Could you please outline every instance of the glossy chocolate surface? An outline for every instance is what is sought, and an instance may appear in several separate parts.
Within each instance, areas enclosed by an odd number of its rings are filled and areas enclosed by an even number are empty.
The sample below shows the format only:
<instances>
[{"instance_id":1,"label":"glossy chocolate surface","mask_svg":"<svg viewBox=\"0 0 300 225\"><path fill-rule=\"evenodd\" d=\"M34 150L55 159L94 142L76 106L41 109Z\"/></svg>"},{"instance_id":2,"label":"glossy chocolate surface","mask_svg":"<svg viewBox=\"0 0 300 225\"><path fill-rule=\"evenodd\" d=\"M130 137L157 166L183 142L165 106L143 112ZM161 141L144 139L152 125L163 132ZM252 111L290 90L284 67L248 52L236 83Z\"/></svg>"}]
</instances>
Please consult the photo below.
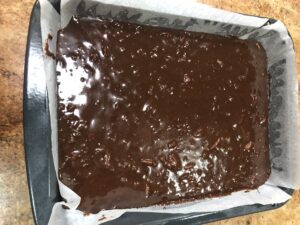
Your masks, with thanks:
<instances>
[{"instance_id":1,"label":"glossy chocolate surface","mask_svg":"<svg viewBox=\"0 0 300 225\"><path fill-rule=\"evenodd\" d=\"M266 68L266 53L258 42L179 30L139 25L109 20L86 18L73 18L67 27L58 32L57 51L58 109L59 143L59 176L62 181L82 197L80 209L91 212L95 212L104 209L141 207L156 204L167 204L228 194L234 191L256 188L266 181L270 173L268 138L268 123L269 79Z\"/></svg>"}]
</instances>

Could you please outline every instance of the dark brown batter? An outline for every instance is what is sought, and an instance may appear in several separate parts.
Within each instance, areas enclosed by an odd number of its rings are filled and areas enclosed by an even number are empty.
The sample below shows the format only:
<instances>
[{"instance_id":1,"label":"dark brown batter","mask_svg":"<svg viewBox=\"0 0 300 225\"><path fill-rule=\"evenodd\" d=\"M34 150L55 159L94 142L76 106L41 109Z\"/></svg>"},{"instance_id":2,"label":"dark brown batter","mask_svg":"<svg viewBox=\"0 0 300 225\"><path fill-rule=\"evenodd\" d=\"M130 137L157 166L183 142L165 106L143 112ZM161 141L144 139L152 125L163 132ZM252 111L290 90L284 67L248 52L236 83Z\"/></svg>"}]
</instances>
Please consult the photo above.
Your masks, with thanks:
<instances>
[{"instance_id":1,"label":"dark brown batter","mask_svg":"<svg viewBox=\"0 0 300 225\"><path fill-rule=\"evenodd\" d=\"M82 197L79 209L95 213L103 209L139 207L225 195L238 190L253 189L263 184L270 174L270 167L268 141L268 106L269 80L266 68L266 53L258 42L241 40L233 37L228 38L214 35L163 28L137 25L124 22L87 18L73 18L68 26L58 32L57 51L57 59L59 138L59 179Z\"/></svg>"}]
</instances>

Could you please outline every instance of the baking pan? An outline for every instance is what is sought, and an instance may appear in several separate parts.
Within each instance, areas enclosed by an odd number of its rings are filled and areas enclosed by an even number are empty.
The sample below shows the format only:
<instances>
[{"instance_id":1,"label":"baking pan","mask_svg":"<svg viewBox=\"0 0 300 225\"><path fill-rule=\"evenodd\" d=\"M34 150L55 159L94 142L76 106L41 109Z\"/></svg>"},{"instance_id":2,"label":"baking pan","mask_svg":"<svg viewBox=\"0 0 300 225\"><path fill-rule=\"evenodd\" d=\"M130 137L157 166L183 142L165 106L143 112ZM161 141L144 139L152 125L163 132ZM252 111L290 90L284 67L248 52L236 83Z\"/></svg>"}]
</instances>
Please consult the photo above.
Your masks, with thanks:
<instances>
[{"instance_id":1,"label":"baking pan","mask_svg":"<svg viewBox=\"0 0 300 225\"><path fill-rule=\"evenodd\" d=\"M45 77L43 63L43 49L41 36L40 19L40 6L38 1L34 4L31 16L28 34L25 63L24 80L24 98L23 102L24 132L24 141L27 176L33 216L36 225L44 225L48 224L53 205L57 202L62 200L59 193L57 181L53 163L51 148L51 133L49 111ZM106 223L108 225L114 225L118 224L129 225L138 224L143 225L166 224L170 224L174 225L179 224L183 225L202 224L219 220L278 208L286 203L281 204L241 206L227 210L207 213L178 214L148 213L126 213L117 219ZM60 0L52 0L51 2L56 10L59 12L60 4ZM282 189L291 195L293 189ZM270 19L270 22L275 21Z\"/></svg>"}]
</instances>

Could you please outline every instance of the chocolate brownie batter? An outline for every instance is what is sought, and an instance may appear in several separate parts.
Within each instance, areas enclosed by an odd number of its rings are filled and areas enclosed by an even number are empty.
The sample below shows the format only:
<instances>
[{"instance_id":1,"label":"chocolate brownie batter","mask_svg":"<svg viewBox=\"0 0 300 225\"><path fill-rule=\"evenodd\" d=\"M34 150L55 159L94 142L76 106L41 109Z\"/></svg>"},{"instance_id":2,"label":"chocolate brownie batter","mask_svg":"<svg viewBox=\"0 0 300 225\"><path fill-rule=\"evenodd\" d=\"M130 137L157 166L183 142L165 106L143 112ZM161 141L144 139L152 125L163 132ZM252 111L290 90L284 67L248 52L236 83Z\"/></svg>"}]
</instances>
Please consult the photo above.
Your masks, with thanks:
<instances>
[{"instance_id":1,"label":"chocolate brownie batter","mask_svg":"<svg viewBox=\"0 0 300 225\"><path fill-rule=\"evenodd\" d=\"M141 207L156 204L167 204L228 194L234 191L257 188L266 181L270 173L270 167L268 141L268 121L269 79L266 68L267 64L265 51L258 42L202 33L133 24L111 20L88 18L73 18L68 26L58 32L57 53L59 164L59 176L62 181L82 197L80 209L94 213L104 209Z\"/></svg>"}]
</instances>

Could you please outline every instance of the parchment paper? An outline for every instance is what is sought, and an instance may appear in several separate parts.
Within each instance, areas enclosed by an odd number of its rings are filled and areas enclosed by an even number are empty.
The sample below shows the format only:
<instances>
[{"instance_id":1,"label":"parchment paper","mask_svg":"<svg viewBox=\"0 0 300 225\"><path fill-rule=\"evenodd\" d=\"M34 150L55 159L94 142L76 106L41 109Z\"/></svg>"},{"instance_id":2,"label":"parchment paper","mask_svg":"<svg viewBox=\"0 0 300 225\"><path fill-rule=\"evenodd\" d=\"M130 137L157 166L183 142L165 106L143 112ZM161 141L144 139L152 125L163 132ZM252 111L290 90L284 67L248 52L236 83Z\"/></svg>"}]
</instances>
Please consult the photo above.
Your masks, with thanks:
<instances>
[{"instance_id":1,"label":"parchment paper","mask_svg":"<svg viewBox=\"0 0 300 225\"><path fill-rule=\"evenodd\" d=\"M107 210L86 216L80 211L76 209L80 202L80 197L59 181L60 192L66 202L55 203L49 223L49 225L87 224L91 225L98 224L114 219L128 211L141 212L178 213L209 212L223 210L239 206L255 204L269 204L286 202L291 196L278 187L284 187L296 189L300 187L300 156L298 126L298 84L296 74L295 54L292 41L285 27L280 21L248 16L216 9L193 1L173 0L93 0L61 0L61 14L59 15L47 0L40 0L41 8L41 27L43 43L44 46L49 33L53 36L53 40L49 42L51 51L55 53L56 34L57 30L67 25L72 15L87 16L105 16L136 23L217 34L226 36L230 35L237 36L243 39L255 39L262 43L267 52L268 62L268 71L271 77L271 92L269 116L269 130L270 154L272 165L271 175L267 182L256 190L246 192L240 191L224 197L193 201L193 202L171 205L163 207L155 206L135 209L113 210ZM56 172L58 167L57 150L57 129L55 61L49 57L44 56L44 61L50 112L52 136L52 149ZM62 209L62 205L69 206L69 210Z\"/></svg>"}]
</instances>

